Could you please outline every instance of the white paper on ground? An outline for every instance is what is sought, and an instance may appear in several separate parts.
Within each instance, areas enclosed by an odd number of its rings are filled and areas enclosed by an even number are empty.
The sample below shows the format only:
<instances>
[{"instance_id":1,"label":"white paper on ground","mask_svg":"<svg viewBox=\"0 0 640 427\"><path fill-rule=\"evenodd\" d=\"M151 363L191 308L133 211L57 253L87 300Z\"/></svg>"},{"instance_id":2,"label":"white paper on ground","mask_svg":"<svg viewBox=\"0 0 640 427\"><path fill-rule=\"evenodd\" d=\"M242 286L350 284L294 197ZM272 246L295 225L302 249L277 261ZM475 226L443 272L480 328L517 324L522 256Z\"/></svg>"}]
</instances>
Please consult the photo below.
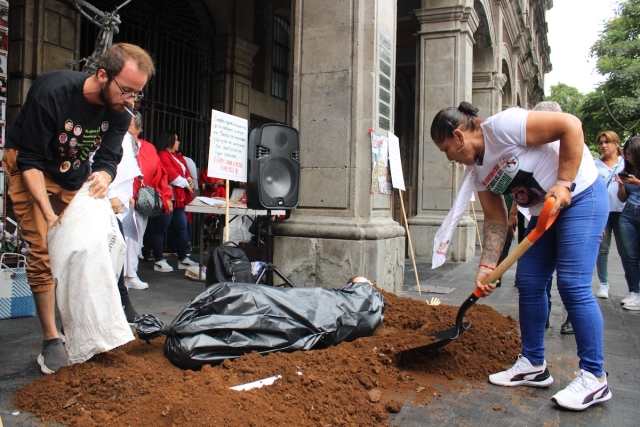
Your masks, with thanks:
<instances>
[{"instance_id":1,"label":"white paper on ground","mask_svg":"<svg viewBox=\"0 0 640 427\"><path fill-rule=\"evenodd\" d=\"M253 389L260 388L265 385L272 385L277 379L281 378L281 375L277 375L249 383L238 385L229 388L237 391L244 391Z\"/></svg>"}]
</instances>

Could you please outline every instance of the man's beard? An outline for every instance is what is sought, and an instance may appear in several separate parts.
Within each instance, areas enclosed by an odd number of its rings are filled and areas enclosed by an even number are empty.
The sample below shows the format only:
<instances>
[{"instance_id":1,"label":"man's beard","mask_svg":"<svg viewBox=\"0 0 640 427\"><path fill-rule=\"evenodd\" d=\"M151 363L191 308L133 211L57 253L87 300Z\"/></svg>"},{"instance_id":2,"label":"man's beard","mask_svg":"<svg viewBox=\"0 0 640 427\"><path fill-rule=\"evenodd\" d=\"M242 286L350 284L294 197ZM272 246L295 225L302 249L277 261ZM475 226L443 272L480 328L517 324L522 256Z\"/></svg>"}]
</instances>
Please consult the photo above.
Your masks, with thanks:
<instances>
[{"instance_id":1,"label":"man's beard","mask_svg":"<svg viewBox=\"0 0 640 427\"><path fill-rule=\"evenodd\" d=\"M125 105L112 103L112 100L108 99L108 93L106 89L108 85L108 81L106 84L102 86L99 92L99 98L111 112L118 114L124 112Z\"/></svg>"}]
</instances>

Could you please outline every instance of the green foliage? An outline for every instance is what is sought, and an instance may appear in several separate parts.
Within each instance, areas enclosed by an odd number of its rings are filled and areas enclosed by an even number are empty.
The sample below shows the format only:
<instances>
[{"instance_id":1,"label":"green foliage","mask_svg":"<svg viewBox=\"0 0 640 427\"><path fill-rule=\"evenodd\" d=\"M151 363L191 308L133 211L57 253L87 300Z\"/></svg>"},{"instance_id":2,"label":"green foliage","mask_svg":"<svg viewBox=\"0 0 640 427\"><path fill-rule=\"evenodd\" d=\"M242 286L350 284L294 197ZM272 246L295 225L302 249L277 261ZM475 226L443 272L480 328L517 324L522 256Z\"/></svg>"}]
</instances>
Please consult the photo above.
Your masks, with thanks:
<instances>
[{"instance_id":1,"label":"green foliage","mask_svg":"<svg viewBox=\"0 0 640 427\"><path fill-rule=\"evenodd\" d=\"M606 23L598 41L592 46L591 56L597 59L596 66L597 72L607 78L595 91L586 95L579 108L579 116L582 120L586 139L591 147L595 146L597 135L602 130L612 130L618 133L622 139L632 134L637 134L640 129L640 0L627 0L620 3L615 17Z\"/></svg>"},{"instance_id":2,"label":"green foliage","mask_svg":"<svg viewBox=\"0 0 640 427\"><path fill-rule=\"evenodd\" d=\"M577 88L568 85L560 82L556 85L551 85L551 95L546 100L558 102L564 112L572 114L579 117L579 106L584 96L583 94L579 92Z\"/></svg>"}]
</instances>

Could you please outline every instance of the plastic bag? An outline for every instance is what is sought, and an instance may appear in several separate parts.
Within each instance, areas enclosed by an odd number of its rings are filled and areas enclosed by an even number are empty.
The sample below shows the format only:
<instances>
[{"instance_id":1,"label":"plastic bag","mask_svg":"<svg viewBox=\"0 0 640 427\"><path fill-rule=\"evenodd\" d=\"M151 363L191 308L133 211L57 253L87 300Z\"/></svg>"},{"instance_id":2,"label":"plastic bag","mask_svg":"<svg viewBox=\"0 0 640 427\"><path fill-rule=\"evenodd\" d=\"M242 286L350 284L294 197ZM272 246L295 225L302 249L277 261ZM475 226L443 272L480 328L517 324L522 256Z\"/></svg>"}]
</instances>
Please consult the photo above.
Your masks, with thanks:
<instances>
[{"instance_id":1,"label":"plastic bag","mask_svg":"<svg viewBox=\"0 0 640 427\"><path fill-rule=\"evenodd\" d=\"M52 275L56 286L56 299L65 333L67 354L70 364L84 362L96 354L110 350L134 339L133 335L122 308L117 282L123 266L125 253L125 243L120 233L115 215L112 210L109 201L105 198L96 199L88 195L89 181L80 189L60 218L60 222L51 229L47 236Z\"/></svg>"},{"instance_id":2,"label":"plastic bag","mask_svg":"<svg viewBox=\"0 0 640 427\"><path fill-rule=\"evenodd\" d=\"M0 319L5 319L27 317L33 317L36 313L35 303L33 297L26 275L26 257L20 254L7 253L3 253L0 259ZM14 257L17 261L16 267L8 267L5 263L5 257L10 259Z\"/></svg>"},{"instance_id":3,"label":"plastic bag","mask_svg":"<svg viewBox=\"0 0 640 427\"><path fill-rule=\"evenodd\" d=\"M247 216L238 216L229 221L229 241L234 242L238 244L242 242L251 242L251 233L249 232L249 228L252 224L252 220Z\"/></svg>"},{"instance_id":4,"label":"plastic bag","mask_svg":"<svg viewBox=\"0 0 640 427\"><path fill-rule=\"evenodd\" d=\"M318 287L308 288L282 288L263 285L236 283L220 283L212 286L189 303L168 327L152 315L136 316L136 330L140 339L149 340L156 338L162 334L167 335L164 351L170 362L182 369L196 370L207 364L217 364L226 359L236 358L253 351L263 354L278 351L308 350L317 347L325 347L371 335L382 322L386 299L373 287L364 283L350 283L340 289L326 290Z\"/></svg>"}]
</instances>

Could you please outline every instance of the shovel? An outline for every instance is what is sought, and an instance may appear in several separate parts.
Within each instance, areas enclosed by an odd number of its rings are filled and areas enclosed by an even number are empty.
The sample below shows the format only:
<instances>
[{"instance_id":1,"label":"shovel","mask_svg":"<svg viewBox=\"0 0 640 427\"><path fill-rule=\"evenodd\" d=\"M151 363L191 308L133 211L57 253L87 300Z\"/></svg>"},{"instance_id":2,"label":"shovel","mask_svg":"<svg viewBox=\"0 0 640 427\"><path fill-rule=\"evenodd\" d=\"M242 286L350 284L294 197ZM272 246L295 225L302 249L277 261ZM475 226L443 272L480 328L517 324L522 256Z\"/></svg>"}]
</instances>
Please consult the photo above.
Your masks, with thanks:
<instances>
[{"instance_id":1,"label":"shovel","mask_svg":"<svg viewBox=\"0 0 640 427\"><path fill-rule=\"evenodd\" d=\"M485 280L484 283L492 283L502 276L541 236L553 223L556 219L560 211L558 210L553 217L549 217L549 213L553 208L555 204L555 198L550 197L545 201L536 226L521 242L496 268ZM482 291L477 287L473 293L469 296L461 306L456 317L456 322L455 327L430 334L436 339L429 344L404 351L401 353L410 352L423 352L435 350L444 346L457 339L460 334L471 327L471 321L463 322L464 316L469 308L483 296Z\"/></svg>"}]
</instances>

